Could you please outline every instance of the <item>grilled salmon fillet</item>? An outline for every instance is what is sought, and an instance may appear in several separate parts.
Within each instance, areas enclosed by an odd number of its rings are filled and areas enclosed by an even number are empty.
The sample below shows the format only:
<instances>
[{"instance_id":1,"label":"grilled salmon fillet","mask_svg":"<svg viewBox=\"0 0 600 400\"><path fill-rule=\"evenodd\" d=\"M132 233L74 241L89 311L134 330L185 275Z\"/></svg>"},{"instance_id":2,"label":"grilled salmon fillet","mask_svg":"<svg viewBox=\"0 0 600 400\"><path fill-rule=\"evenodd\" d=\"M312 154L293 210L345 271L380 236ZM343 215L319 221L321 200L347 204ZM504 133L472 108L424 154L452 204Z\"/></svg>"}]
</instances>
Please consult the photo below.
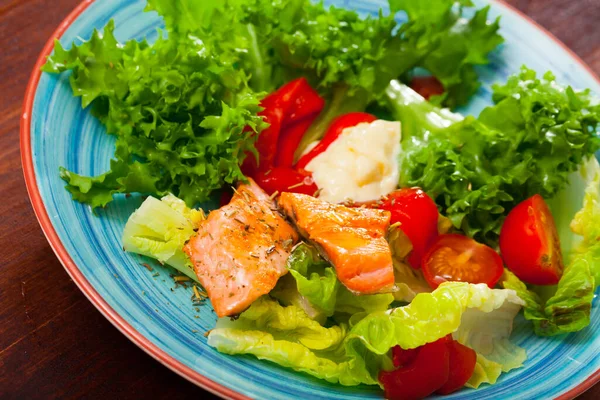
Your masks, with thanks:
<instances>
[{"instance_id":1,"label":"grilled salmon fillet","mask_svg":"<svg viewBox=\"0 0 600 400\"><path fill-rule=\"evenodd\" d=\"M332 263L339 279L349 290L357 294L371 294L390 291L394 288L394 275L391 250L386 240L386 235L391 216L388 211L362 208L351 208L322 201L310 196L285 192L281 195L278 203L285 213L294 223L303 236L318 246L323 256Z\"/></svg>"},{"instance_id":2,"label":"grilled salmon fillet","mask_svg":"<svg viewBox=\"0 0 600 400\"><path fill-rule=\"evenodd\" d=\"M197 234L185 245L184 250L192 261L196 275L207 292L216 313L220 317L238 314L246 309L253 301L272 290L279 278L287 272L285 264L293 246L298 240L298 235L292 226L279 214L273 201L253 180L248 184L240 185L229 204L210 213L207 219L200 224Z\"/></svg>"}]
</instances>

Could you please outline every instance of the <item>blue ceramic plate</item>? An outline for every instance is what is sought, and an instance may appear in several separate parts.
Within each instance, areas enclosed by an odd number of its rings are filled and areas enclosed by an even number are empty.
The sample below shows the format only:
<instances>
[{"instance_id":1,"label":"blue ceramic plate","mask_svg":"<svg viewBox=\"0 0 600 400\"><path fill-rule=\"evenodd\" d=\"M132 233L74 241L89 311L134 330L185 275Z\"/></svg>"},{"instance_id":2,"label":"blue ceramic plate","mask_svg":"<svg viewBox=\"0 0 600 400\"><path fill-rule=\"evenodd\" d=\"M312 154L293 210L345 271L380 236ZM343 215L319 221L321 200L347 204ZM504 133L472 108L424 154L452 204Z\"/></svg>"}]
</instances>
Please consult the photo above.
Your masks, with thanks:
<instances>
[{"instance_id":1,"label":"blue ceramic plate","mask_svg":"<svg viewBox=\"0 0 600 400\"><path fill-rule=\"evenodd\" d=\"M233 357L221 354L209 347L203 333L215 326L216 317L209 303L197 309L191 306L189 291L181 288L171 291L174 285L168 270L155 266L158 277L139 265L147 260L122 252L120 237L128 216L142 202L139 197L120 197L96 218L88 207L71 200L58 173L59 165L86 175L96 175L107 171L113 151L113 139L72 94L66 75L56 76L40 74L39 68L53 48L50 40L39 59L28 87L21 130L23 166L30 196L40 223L54 250L69 273L82 290L107 318L134 342L165 365L191 381L225 397L240 398L288 399L293 397L304 399L329 398L348 399L381 398L383 393L375 387L345 387L334 385L249 357ZM523 319L517 321L513 339L527 350L529 358L524 367L504 375L496 385L484 387L476 391L464 390L444 398L493 399L572 398L600 380L600 311L595 298L591 326L579 333L552 339L535 337ZM463 113L477 113L490 102L490 85L495 82L503 82L524 64L540 72L552 69L559 81L600 93L600 84L589 69L556 39L503 3L491 2L491 17L502 16L502 34L507 42L492 55L492 64L479 70L484 85ZM145 0L88 1L73 11L51 38L58 37L64 46L89 38L94 28L102 28L112 18L116 19L116 37L122 41L130 39L155 38L162 21L155 13L143 13ZM344 1L331 0L326 2L358 10L362 14L375 13L386 4L385 0Z\"/></svg>"}]
</instances>

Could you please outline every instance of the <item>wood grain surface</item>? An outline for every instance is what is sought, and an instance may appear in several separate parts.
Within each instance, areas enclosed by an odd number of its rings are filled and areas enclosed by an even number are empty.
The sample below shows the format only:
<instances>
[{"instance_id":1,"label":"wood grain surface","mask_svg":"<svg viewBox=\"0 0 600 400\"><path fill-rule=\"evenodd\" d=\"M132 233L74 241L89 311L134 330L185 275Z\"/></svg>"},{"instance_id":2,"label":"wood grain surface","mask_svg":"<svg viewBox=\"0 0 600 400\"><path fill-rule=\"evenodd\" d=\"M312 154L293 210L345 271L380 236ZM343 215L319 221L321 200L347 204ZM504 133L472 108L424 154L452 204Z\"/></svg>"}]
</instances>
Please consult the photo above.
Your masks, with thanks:
<instances>
[{"instance_id":1,"label":"wood grain surface","mask_svg":"<svg viewBox=\"0 0 600 400\"><path fill-rule=\"evenodd\" d=\"M148 356L117 331L90 303L71 280L51 250L35 218L27 196L20 163L19 142L19 123L24 92L33 65L46 40L65 16L77 5L78 0L0 0L0 320L0 399L88 398L92 399L149 398L157 399L210 398L207 393L184 380ZM510 0L509 2L550 31L587 62L596 73L600 73L600 0ZM600 386L596 386L579 398L589 400L600 398Z\"/></svg>"}]
</instances>

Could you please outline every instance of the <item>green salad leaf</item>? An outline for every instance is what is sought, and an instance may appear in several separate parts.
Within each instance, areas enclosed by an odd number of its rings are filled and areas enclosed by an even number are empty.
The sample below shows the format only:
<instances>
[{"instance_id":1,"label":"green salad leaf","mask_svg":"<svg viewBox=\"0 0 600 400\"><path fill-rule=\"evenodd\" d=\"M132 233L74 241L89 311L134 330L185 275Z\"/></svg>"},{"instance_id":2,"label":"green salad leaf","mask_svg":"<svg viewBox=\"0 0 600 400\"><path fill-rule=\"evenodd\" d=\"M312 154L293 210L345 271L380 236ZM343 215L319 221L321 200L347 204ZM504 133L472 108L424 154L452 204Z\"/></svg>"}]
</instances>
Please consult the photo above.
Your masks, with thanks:
<instances>
[{"instance_id":1,"label":"green salad leaf","mask_svg":"<svg viewBox=\"0 0 600 400\"><path fill-rule=\"evenodd\" d=\"M475 65L484 65L489 63L488 54L504 41L498 33L499 27L499 18L492 22L488 21L489 6L476 11L470 19L464 17L464 9L474 5L470 0L437 0L431 1L389 0L392 11L405 11L409 19L400 29L399 33L414 57L414 65L423 68L433 75L443 84L445 91L444 95L434 97L431 101L452 108L458 105L465 104L480 86L475 69Z\"/></svg>"},{"instance_id":2,"label":"green salad leaf","mask_svg":"<svg viewBox=\"0 0 600 400\"><path fill-rule=\"evenodd\" d=\"M368 105L380 102L391 79L406 77L415 67L423 67L439 77L448 90L440 100L449 105L463 104L479 85L472 66L487 62L487 54L501 42L497 22L487 24L487 9L479 10L472 19L464 18L463 8L473 6L469 1L438 0L434 4L424 0L391 2L392 14L363 17L352 11L303 0L228 0L217 2L198 0L148 0L147 10L159 12L167 27L155 43L129 41L121 45L114 36L114 22L109 22L103 32L95 31L90 39L67 50L58 41L42 70L52 73L71 71L70 82L74 94L106 127L108 133L116 136L116 152L109 171L94 178L62 168L61 175L74 199L91 205L93 209L107 205L115 194L137 192L162 196L171 192L191 206L207 200L213 191L233 182L245 179L239 167L245 156L255 153L253 142L267 124L258 115L260 98L294 78L304 76L327 100L325 109L308 131L298 149L298 154L312 141L321 137L333 119L346 112L365 110ZM405 10L409 21L398 30L395 15Z\"/></svg>"},{"instance_id":3,"label":"green salad leaf","mask_svg":"<svg viewBox=\"0 0 600 400\"><path fill-rule=\"evenodd\" d=\"M236 67L237 57L233 50L216 40L202 40L191 35L171 35L167 38L161 37L151 46L144 42L130 41L123 45L119 44L114 36L114 23L110 22L102 32L95 31L90 40L66 51L57 40L54 51L43 68L47 72L58 73L71 70L70 83L75 95L81 97L83 107L91 106L93 114L107 127L107 132L117 136L115 158L111 163L111 171L96 177L86 177L62 169L61 174L74 198L95 208L106 205L116 193L143 192L161 196L171 192L181 198L190 206L207 199L212 191L244 178L239 166L247 151L253 151L253 137L266 126L261 117L257 116L261 95L248 87L248 75Z\"/></svg>"},{"instance_id":4,"label":"green salad leaf","mask_svg":"<svg viewBox=\"0 0 600 400\"><path fill-rule=\"evenodd\" d=\"M483 383L494 383L501 372L520 366L525 358L525 351L508 341L514 317L523 303L512 290L490 289L485 285L476 285L455 282L442 284L435 292L418 294L412 303L406 306L386 311L374 311L349 327L344 323L326 329L307 316L300 308L293 306L283 307L273 300L264 299L254 304L236 320L221 319L208 336L208 343L219 351L229 354L250 354L328 381L350 386L362 384L378 385L377 375L381 369L391 369L390 349L397 345L407 349L415 348L450 334L478 352L478 369L469 385L476 387Z\"/></svg>"},{"instance_id":5,"label":"green salad leaf","mask_svg":"<svg viewBox=\"0 0 600 400\"><path fill-rule=\"evenodd\" d=\"M550 293L541 293L539 288L530 288L509 271L506 271L501 283L503 287L514 290L525 301L524 312L525 318L533 322L536 334L543 336L551 336L578 331L589 325L591 308L595 290L600 283L600 244L597 239L600 235L600 167L596 159L592 158L585 164L581 171L587 183L582 207L575 215L570 225L572 231L571 236L579 236L579 241L569 240L577 244L567 253L564 253L566 265L563 275L555 289L550 288ZM570 240L558 224L559 232L563 233L560 238ZM566 187L565 191L572 191L572 187Z\"/></svg>"},{"instance_id":6,"label":"green salad leaf","mask_svg":"<svg viewBox=\"0 0 600 400\"><path fill-rule=\"evenodd\" d=\"M403 122L402 160L400 186L420 186L435 199L443 214L449 217L456 227L479 241L494 245L506 214L518 203L536 193L550 199L567 185L570 174L578 169L583 160L600 148L600 140L596 134L600 121L600 106L591 96L589 91L579 91L558 85L550 73L539 79L535 72L524 67L520 73L510 78L506 85L495 85L494 90L495 105L483 110L478 118L453 116L448 111L438 110L432 113L433 106L401 84L393 83L388 89L388 101L395 117Z\"/></svg>"},{"instance_id":7,"label":"green salad leaf","mask_svg":"<svg viewBox=\"0 0 600 400\"><path fill-rule=\"evenodd\" d=\"M198 280L188 256L182 251L186 242L194 235L199 223L205 218L202 211L189 209L181 199L170 194L159 200L153 197L148 197L136 211L129 217L123 233L122 240L124 250L153 258L160 262L171 266L196 281Z\"/></svg>"},{"instance_id":8,"label":"green salad leaf","mask_svg":"<svg viewBox=\"0 0 600 400\"><path fill-rule=\"evenodd\" d=\"M389 306L394 300L394 296L390 294L381 294L357 296L349 291L338 279L334 268L320 256L314 247L305 243L301 243L294 248L287 261L287 267L295 282L290 285L285 281L281 283L285 288L277 288L272 295L287 304L294 304L300 306L307 314L320 321L324 321L323 317L330 317L337 313L351 314L387 310ZM299 299L294 295L294 291L298 293Z\"/></svg>"}]
</instances>

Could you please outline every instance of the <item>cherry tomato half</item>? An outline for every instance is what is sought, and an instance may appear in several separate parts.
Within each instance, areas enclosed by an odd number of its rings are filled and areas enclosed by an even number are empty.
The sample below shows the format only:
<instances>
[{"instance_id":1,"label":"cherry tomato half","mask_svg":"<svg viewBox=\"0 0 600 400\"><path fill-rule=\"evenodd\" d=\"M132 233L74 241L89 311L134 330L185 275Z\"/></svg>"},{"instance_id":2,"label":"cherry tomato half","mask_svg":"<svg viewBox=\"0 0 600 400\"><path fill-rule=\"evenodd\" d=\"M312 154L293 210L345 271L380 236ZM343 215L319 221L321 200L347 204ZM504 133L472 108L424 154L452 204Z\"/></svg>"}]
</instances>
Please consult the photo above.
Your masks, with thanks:
<instances>
[{"instance_id":1,"label":"cherry tomato half","mask_svg":"<svg viewBox=\"0 0 600 400\"><path fill-rule=\"evenodd\" d=\"M445 337L435 342L429 343L418 348L413 361L393 371L381 371L379 374L379 380L384 387L386 399L393 400L414 400L421 399L433 393L441 387L448 381L449 371L449 350L447 344L449 338Z\"/></svg>"},{"instance_id":2,"label":"cherry tomato half","mask_svg":"<svg viewBox=\"0 0 600 400\"><path fill-rule=\"evenodd\" d=\"M378 201L365 203L368 207L382 209L386 210L391 212L391 224L400 223L400 228L407 236L411 242L413 249L408 257L409 264L414 268L420 268L425 252L435 240L438 235L438 219L439 215L437 207L434 201L420 188L405 188L394 191Z\"/></svg>"},{"instance_id":3,"label":"cherry tomato half","mask_svg":"<svg viewBox=\"0 0 600 400\"><path fill-rule=\"evenodd\" d=\"M507 216L501 230L499 242L502 257L508 268L518 277L526 283L541 285L550 285L557 284L562 274L564 268L559 239L553 217L543 198L539 194L534 196L518 204Z\"/></svg>"},{"instance_id":4,"label":"cherry tomato half","mask_svg":"<svg viewBox=\"0 0 600 400\"><path fill-rule=\"evenodd\" d=\"M449 375L446 383L435 392L444 395L452 393L463 387L471 377L475 369L477 357L476 353L473 349L469 348L454 340L450 340L447 344L449 352Z\"/></svg>"},{"instance_id":5,"label":"cherry tomato half","mask_svg":"<svg viewBox=\"0 0 600 400\"><path fill-rule=\"evenodd\" d=\"M392 350L392 356L394 365L397 369L393 371L382 371L379 375L379 380L384 386L386 397L391 400L400 399L419 399L425 397L434 392L440 394L449 394L463 387L473 374L476 364L476 352L454 340L450 334L435 342L429 343L414 349L405 350L396 345Z\"/></svg>"},{"instance_id":6,"label":"cherry tomato half","mask_svg":"<svg viewBox=\"0 0 600 400\"><path fill-rule=\"evenodd\" d=\"M423 274L430 286L435 289L442 283L448 281L457 281L473 283L485 283L492 289L503 274L503 264L499 254L489 247L463 235L455 234L446 234L439 236L427 252L422 263Z\"/></svg>"},{"instance_id":7,"label":"cherry tomato half","mask_svg":"<svg viewBox=\"0 0 600 400\"><path fill-rule=\"evenodd\" d=\"M317 192L318 188L314 182L310 173L303 170L297 170L290 168L278 167L274 167L267 171L258 173L253 177L256 182L267 194L271 195L277 192L280 193L287 192L313 195Z\"/></svg>"}]
</instances>

